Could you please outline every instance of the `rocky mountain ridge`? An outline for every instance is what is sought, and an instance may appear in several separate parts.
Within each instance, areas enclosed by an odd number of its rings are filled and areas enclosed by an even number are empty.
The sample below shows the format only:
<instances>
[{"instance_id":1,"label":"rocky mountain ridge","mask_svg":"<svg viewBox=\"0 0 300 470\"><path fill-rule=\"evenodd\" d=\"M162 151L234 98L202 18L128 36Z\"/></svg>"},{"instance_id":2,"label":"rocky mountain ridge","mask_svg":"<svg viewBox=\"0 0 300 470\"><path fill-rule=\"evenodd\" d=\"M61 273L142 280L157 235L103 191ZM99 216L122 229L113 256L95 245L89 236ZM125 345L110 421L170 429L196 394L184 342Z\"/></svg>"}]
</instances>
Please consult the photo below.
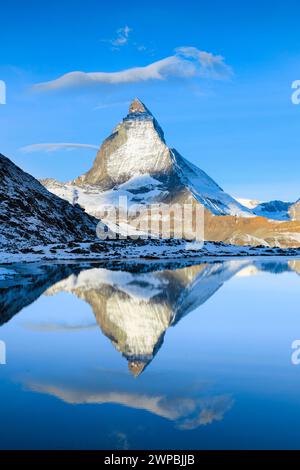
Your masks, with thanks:
<instances>
[{"instance_id":1,"label":"rocky mountain ridge","mask_svg":"<svg viewBox=\"0 0 300 470\"><path fill-rule=\"evenodd\" d=\"M31 249L32 246L41 245L46 245L50 243L67 243L75 240L79 241L96 239L96 228L98 221L88 214L78 205L74 206L50 192L33 177L19 168L7 158L0 154L0 221L0 247L19 250L21 247Z\"/></svg>"}]
</instances>

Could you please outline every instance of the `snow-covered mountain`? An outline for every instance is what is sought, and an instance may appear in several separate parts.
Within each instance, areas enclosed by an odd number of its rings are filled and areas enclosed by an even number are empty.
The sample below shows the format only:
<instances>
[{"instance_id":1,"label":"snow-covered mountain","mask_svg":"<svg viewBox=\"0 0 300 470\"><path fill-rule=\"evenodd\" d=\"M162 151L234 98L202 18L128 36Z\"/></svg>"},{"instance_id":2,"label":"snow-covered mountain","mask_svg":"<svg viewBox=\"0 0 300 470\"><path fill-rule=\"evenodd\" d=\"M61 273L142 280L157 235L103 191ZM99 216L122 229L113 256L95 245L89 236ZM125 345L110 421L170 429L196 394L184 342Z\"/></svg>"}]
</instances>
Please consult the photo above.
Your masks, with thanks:
<instances>
[{"instance_id":1,"label":"snow-covered mountain","mask_svg":"<svg viewBox=\"0 0 300 470\"><path fill-rule=\"evenodd\" d=\"M0 153L0 198L1 202L0 209L0 247L12 249L29 248L35 245L44 245L48 243L61 243L77 240L95 239L97 221L92 217L84 212L80 206L73 206L65 200L61 199L50 192L33 177L23 171Z\"/></svg>"},{"instance_id":2,"label":"snow-covered mountain","mask_svg":"<svg viewBox=\"0 0 300 470\"><path fill-rule=\"evenodd\" d=\"M236 198L239 202L251 210L254 215L268 218L274 220L283 221L292 220L293 218L289 210L294 206L293 203L279 200L274 200L270 201L262 202L258 200L254 200L242 198Z\"/></svg>"},{"instance_id":3,"label":"snow-covered mountain","mask_svg":"<svg viewBox=\"0 0 300 470\"><path fill-rule=\"evenodd\" d=\"M253 209L253 213L258 216L269 218L275 220L291 220L290 213L289 215L289 210L293 203L276 200L267 202L263 202L259 204Z\"/></svg>"},{"instance_id":4,"label":"snow-covered mountain","mask_svg":"<svg viewBox=\"0 0 300 470\"><path fill-rule=\"evenodd\" d=\"M193 200L200 203L214 215L252 216L251 211L222 190L207 174L186 160L174 149L170 149L166 144L163 131L151 112L136 98L130 106L129 113L104 142L99 151L92 167L87 173L71 182L66 184L62 184L54 180L46 180L42 181L48 189L61 197L71 201L75 190L78 195L78 203L84 207L88 213L97 216L97 210L101 205L110 204L117 204L119 196L127 196L129 202L146 204L161 203L189 202Z\"/></svg>"},{"instance_id":5,"label":"snow-covered mountain","mask_svg":"<svg viewBox=\"0 0 300 470\"><path fill-rule=\"evenodd\" d=\"M276 247L300 247L300 223L290 221L285 212L288 209L286 203L274 202L257 206L247 207L223 191L207 174L185 159L175 150L167 146L162 129L150 111L136 98L131 105L128 114L103 143L90 170L73 181L65 184L52 179L41 181L50 191L72 203L76 193L76 200L91 215L101 218L104 206L118 207L120 197L125 196L129 207L138 203L141 208L139 215L125 221L120 218L117 224L113 224L109 218L105 220L113 231L118 231L118 225L123 230L124 226L132 228L132 224L137 227L137 222L144 227L148 207L178 204L191 204L193 208L204 209L204 240L222 242L238 245L260 245ZM171 236L162 229L158 234L165 238ZM183 234L188 237L196 235L192 230ZM174 227L178 221L174 220Z\"/></svg>"},{"instance_id":6,"label":"snow-covered mountain","mask_svg":"<svg viewBox=\"0 0 300 470\"><path fill-rule=\"evenodd\" d=\"M245 198L237 197L235 199L241 204L251 210L253 209L260 204L261 201L256 199L249 199Z\"/></svg>"}]
</instances>

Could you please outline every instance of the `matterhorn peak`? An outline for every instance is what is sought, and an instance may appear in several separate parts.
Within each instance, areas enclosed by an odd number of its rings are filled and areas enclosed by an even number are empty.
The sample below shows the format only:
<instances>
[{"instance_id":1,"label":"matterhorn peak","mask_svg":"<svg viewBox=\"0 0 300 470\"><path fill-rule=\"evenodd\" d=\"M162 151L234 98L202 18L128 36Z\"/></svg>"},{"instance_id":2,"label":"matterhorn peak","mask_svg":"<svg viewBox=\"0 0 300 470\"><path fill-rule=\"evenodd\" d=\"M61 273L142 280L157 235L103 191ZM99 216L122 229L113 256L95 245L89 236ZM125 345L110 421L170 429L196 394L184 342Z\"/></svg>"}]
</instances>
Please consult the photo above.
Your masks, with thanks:
<instances>
[{"instance_id":1,"label":"matterhorn peak","mask_svg":"<svg viewBox=\"0 0 300 470\"><path fill-rule=\"evenodd\" d=\"M135 98L131 103L129 109L129 114L146 113L151 114L149 110L147 108L142 102L139 98Z\"/></svg>"},{"instance_id":2,"label":"matterhorn peak","mask_svg":"<svg viewBox=\"0 0 300 470\"><path fill-rule=\"evenodd\" d=\"M129 112L127 116L123 120L124 123L128 122L135 125L139 127L144 126L148 126L158 134L160 139L161 139L165 145L164 134L162 129L157 121L151 112L139 98L135 98L131 103L129 108ZM116 129L120 129L118 125Z\"/></svg>"},{"instance_id":3,"label":"matterhorn peak","mask_svg":"<svg viewBox=\"0 0 300 470\"><path fill-rule=\"evenodd\" d=\"M252 212L223 191L207 174L185 159L176 151L167 146L162 129L154 116L139 98L135 98L130 105L128 114L113 130L110 136L106 138L98 152L92 167L89 171L72 182L71 189L77 186L79 197L79 203L92 215L99 217L97 206L102 201L115 201L118 195L125 195L133 204L140 203L145 204L170 203L198 203L206 208L214 215L253 216ZM91 202L92 209L90 209L90 202L86 203L88 198ZM86 199L86 193L91 195Z\"/></svg>"}]
</instances>

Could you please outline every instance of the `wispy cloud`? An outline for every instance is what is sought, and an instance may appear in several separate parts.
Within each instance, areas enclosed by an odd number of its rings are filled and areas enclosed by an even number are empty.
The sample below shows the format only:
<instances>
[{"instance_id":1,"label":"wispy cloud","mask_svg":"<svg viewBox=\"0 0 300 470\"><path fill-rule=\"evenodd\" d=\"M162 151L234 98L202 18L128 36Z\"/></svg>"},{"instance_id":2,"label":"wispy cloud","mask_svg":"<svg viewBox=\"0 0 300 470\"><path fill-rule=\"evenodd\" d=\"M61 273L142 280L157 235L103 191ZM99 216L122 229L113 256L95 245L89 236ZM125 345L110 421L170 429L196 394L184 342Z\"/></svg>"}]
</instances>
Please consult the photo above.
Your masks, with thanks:
<instances>
[{"instance_id":1,"label":"wispy cloud","mask_svg":"<svg viewBox=\"0 0 300 470\"><path fill-rule=\"evenodd\" d=\"M122 47L128 44L129 40L129 36L130 34L133 30L128 25L124 25L126 26L120 28L116 31L116 35L114 38L110 39L101 39L100 41L111 45L113 50L118 50Z\"/></svg>"},{"instance_id":2,"label":"wispy cloud","mask_svg":"<svg viewBox=\"0 0 300 470\"><path fill-rule=\"evenodd\" d=\"M33 331L42 332L74 332L84 330L88 330L95 329L99 328L97 323L82 325L59 324L57 323L36 323L26 322L28 323L23 323L22 326L26 329Z\"/></svg>"},{"instance_id":3,"label":"wispy cloud","mask_svg":"<svg viewBox=\"0 0 300 470\"><path fill-rule=\"evenodd\" d=\"M90 144L70 143L41 143L37 144L33 144L26 146L23 147L18 150L22 151L23 153L46 152L53 152L61 150L85 149L89 149L98 150L100 146Z\"/></svg>"},{"instance_id":4,"label":"wispy cloud","mask_svg":"<svg viewBox=\"0 0 300 470\"><path fill-rule=\"evenodd\" d=\"M225 63L224 58L220 55L215 55L211 53L204 51L199 50L195 47L181 47L176 49L176 53L186 58L193 59L201 66L199 71L200 75L206 78L219 79L226 79L233 74L232 68Z\"/></svg>"},{"instance_id":5,"label":"wispy cloud","mask_svg":"<svg viewBox=\"0 0 300 470\"><path fill-rule=\"evenodd\" d=\"M141 51L146 51L147 49L147 47L145 45L141 44L142 45L136 44L135 45L138 51L143 52Z\"/></svg>"},{"instance_id":6,"label":"wispy cloud","mask_svg":"<svg viewBox=\"0 0 300 470\"><path fill-rule=\"evenodd\" d=\"M196 77L216 80L229 79L232 75L232 69L225 62L223 57L219 55L215 55L206 51L202 51L194 47L181 47L176 49L175 54L145 66L131 68L116 72L89 72L75 71L65 74L54 80L37 84L34 88L41 91L69 88L77 86L88 86L98 84L119 84L139 82L150 80L165 80L174 77L187 79L188 78Z\"/></svg>"},{"instance_id":7,"label":"wispy cloud","mask_svg":"<svg viewBox=\"0 0 300 470\"><path fill-rule=\"evenodd\" d=\"M124 26L126 27L119 28L117 31L117 36L115 39L111 40L111 44L116 47L119 47L123 46L127 44L129 39L129 35L132 31L132 29L127 25Z\"/></svg>"}]
</instances>

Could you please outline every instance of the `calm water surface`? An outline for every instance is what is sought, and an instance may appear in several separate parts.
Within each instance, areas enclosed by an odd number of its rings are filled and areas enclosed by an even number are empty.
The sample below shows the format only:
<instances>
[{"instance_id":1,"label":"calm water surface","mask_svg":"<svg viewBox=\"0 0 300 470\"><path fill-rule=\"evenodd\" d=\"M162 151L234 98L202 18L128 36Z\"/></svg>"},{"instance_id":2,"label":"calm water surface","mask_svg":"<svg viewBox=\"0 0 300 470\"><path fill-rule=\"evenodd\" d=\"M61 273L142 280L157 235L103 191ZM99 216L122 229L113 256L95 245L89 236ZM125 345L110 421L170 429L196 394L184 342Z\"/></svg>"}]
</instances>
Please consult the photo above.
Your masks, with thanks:
<instances>
[{"instance_id":1,"label":"calm water surface","mask_svg":"<svg viewBox=\"0 0 300 470\"><path fill-rule=\"evenodd\" d=\"M300 260L259 259L240 259L181 266L177 264L130 264L126 266L90 264L32 264L0 267L0 350L3 363L6 345L6 365L0 365L0 410L1 432L0 447L4 449L149 449L300 448L300 368L297 351L293 350L292 343L300 337Z\"/></svg>"}]
</instances>

